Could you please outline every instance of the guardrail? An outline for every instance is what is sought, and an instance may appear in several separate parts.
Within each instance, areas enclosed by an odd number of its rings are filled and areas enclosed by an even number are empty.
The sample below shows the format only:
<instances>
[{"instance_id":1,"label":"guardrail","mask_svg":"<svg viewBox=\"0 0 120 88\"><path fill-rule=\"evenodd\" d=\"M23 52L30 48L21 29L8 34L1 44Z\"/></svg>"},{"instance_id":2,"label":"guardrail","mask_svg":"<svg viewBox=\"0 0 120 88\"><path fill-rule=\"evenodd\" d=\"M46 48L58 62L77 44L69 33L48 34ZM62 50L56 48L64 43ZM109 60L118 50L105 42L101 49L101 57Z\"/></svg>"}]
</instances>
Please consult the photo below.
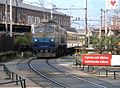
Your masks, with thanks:
<instances>
[{"instance_id":1,"label":"guardrail","mask_svg":"<svg viewBox=\"0 0 120 88\"><path fill-rule=\"evenodd\" d=\"M116 79L117 79L117 73L120 73L120 69L110 68L102 67L96 66L98 67L94 66L86 65L81 65L83 66L82 69L82 70L86 70L83 68L86 68L87 72L91 72L89 71L94 72L96 72L97 75L97 72L100 76L102 72L103 73L105 74L105 77L108 77L109 75L109 73L113 73L113 78Z\"/></svg>"},{"instance_id":2,"label":"guardrail","mask_svg":"<svg viewBox=\"0 0 120 88\"><path fill-rule=\"evenodd\" d=\"M17 86L20 81L20 83L22 88L26 88L26 83L25 79L21 77L17 74L9 70L5 64L3 64L3 68L5 72L8 77L8 79L10 79L12 80L8 82L0 83L0 85L2 85L12 83L16 83Z\"/></svg>"},{"instance_id":3,"label":"guardrail","mask_svg":"<svg viewBox=\"0 0 120 88\"><path fill-rule=\"evenodd\" d=\"M82 64L81 61L77 60L74 60L73 63L74 66L75 64L76 68L79 64L80 68Z\"/></svg>"}]
</instances>

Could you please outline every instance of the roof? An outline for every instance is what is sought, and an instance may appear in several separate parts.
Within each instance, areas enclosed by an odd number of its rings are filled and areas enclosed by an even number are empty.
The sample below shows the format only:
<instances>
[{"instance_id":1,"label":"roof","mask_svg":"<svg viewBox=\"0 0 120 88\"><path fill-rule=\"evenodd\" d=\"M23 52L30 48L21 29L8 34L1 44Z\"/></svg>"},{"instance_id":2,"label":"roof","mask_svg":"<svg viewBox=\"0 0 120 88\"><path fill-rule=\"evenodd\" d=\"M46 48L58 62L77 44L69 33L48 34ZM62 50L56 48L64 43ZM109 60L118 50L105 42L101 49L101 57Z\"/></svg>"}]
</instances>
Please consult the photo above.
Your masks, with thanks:
<instances>
[{"instance_id":1,"label":"roof","mask_svg":"<svg viewBox=\"0 0 120 88\"><path fill-rule=\"evenodd\" d=\"M82 35L86 35L86 30L84 29L77 29L78 34Z\"/></svg>"},{"instance_id":2,"label":"roof","mask_svg":"<svg viewBox=\"0 0 120 88\"><path fill-rule=\"evenodd\" d=\"M46 12L50 13L52 11L50 9L36 6L28 4L22 3L23 2L18 2L18 6L17 3L15 2L13 2L13 6L16 6L17 5L17 7L28 9L33 10L39 11ZM67 15L61 12L59 12L55 10L53 10L53 13L56 14L63 15ZM0 4L5 4L6 3L5 0L0 0ZM9 5L9 0L8 3Z\"/></svg>"},{"instance_id":3,"label":"roof","mask_svg":"<svg viewBox=\"0 0 120 88\"><path fill-rule=\"evenodd\" d=\"M70 27L72 28L68 28L67 31L72 32L77 32L76 29L77 28Z\"/></svg>"}]
</instances>

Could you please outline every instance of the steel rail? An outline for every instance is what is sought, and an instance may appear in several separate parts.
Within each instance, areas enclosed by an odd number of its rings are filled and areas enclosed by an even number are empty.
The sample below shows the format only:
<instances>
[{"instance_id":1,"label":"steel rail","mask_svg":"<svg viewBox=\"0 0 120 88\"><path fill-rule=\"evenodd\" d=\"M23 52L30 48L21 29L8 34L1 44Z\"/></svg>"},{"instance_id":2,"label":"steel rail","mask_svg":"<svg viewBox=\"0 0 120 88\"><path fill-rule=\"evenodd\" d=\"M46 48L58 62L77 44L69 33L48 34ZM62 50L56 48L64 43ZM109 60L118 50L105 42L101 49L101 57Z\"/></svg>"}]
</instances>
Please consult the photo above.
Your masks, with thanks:
<instances>
[{"instance_id":1,"label":"steel rail","mask_svg":"<svg viewBox=\"0 0 120 88\"><path fill-rule=\"evenodd\" d=\"M80 77L70 73L65 71L60 70L51 65L48 60L50 59L47 59L46 62L49 66L57 71L62 73L66 75L68 75L75 78L79 80L82 80L89 83L95 85L93 86L97 86L101 88L108 88L105 86L101 85L94 82L92 82L88 80L81 78Z\"/></svg>"},{"instance_id":2,"label":"steel rail","mask_svg":"<svg viewBox=\"0 0 120 88\"><path fill-rule=\"evenodd\" d=\"M57 85L63 88L68 88L66 86L50 78L40 72L34 68L31 64L32 61L36 59L36 58L29 60L28 65L33 71L44 78Z\"/></svg>"}]
</instances>

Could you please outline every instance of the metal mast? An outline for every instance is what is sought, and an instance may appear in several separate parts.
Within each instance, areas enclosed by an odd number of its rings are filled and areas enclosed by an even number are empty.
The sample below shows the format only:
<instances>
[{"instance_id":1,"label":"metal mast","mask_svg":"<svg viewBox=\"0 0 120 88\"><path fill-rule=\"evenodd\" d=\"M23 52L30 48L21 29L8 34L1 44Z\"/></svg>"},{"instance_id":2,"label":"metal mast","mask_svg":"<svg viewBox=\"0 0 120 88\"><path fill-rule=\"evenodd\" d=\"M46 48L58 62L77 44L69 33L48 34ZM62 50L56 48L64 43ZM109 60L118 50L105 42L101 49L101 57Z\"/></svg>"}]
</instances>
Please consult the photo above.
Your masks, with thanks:
<instances>
[{"instance_id":1,"label":"metal mast","mask_svg":"<svg viewBox=\"0 0 120 88\"><path fill-rule=\"evenodd\" d=\"M87 0L86 0L86 4L85 11L85 23L86 35L88 34L87 21ZM87 40L88 46L90 43L90 38L89 35Z\"/></svg>"},{"instance_id":2,"label":"metal mast","mask_svg":"<svg viewBox=\"0 0 120 88\"><path fill-rule=\"evenodd\" d=\"M86 1L86 6L85 11L86 9L85 15L85 19L86 31L86 36L87 34L87 0Z\"/></svg>"},{"instance_id":3,"label":"metal mast","mask_svg":"<svg viewBox=\"0 0 120 88\"><path fill-rule=\"evenodd\" d=\"M12 37L12 0L10 0L10 37Z\"/></svg>"},{"instance_id":4,"label":"metal mast","mask_svg":"<svg viewBox=\"0 0 120 88\"><path fill-rule=\"evenodd\" d=\"M8 13L7 12L8 8L7 10L8 5L8 1L6 0L5 7L5 22L6 34L8 31L8 14L7 16Z\"/></svg>"},{"instance_id":5,"label":"metal mast","mask_svg":"<svg viewBox=\"0 0 120 88\"><path fill-rule=\"evenodd\" d=\"M51 20L53 20L53 9L54 11L53 4L53 0L52 1L52 5L51 9L52 7L51 12Z\"/></svg>"},{"instance_id":6,"label":"metal mast","mask_svg":"<svg viewBox=\"0 0 120 88\"><path fill-rule=\"evenodd\" d=\"M108 24L107 18L108 20L107 14L108 16L108 10L106 10L105 13L105 37L107 37Z\"/></svg>"},{"instance_id":7,"label":"metal mast","mask_svg":"<svg viewBox=\"0 0 120 88\"><path fill-rule=\"evenodd\" d=\"M103 9L101 7L101 15L100 20L101 22L100 27L101 25L99 32L99 38L101 38L102 24L103 14L102 15Z\"/></svg>"}]
</instances>

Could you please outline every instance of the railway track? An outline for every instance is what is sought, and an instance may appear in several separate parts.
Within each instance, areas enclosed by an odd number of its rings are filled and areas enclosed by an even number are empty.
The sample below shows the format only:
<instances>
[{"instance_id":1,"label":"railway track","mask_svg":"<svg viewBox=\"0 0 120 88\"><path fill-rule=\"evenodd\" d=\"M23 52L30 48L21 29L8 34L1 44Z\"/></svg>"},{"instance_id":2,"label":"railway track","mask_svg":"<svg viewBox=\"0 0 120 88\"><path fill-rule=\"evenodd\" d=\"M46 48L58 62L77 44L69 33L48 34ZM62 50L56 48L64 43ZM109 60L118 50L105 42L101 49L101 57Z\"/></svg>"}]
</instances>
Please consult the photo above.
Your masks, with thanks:
<instances>
[{"instance_id":1,"label":"railway track","mask_svg":"<svg viewBox=\"0 0 120 88\"><path fill-rule=\"evenodd\" d=\"M88 80L81 77L75 75L69 72L62 70L61 69L56 67L53 63L51 65L50 61L53 61L48 59L47 59L42 62L40 61L42 60L35 59L31 59L28 63L29 67L36 73L41 76L45 79L52 83L53 85L58 87L59 88L74 88L72 87L76 88L80 88L82 87L80 86L85 86L81 88L88 88L88 87L91 88L107 88L107 87L100 84L94 83L96 82L88 81ZM35 61L36 61L38 65L38 63L43 63L47 65L47 67L46 65L47 69L51 70L47 72L48 71L43 71L37 68L39 67L36 67L35 69L35 64L32 63ZM51 74L53 73L57 73L57 75L55 74ZM58 76L59 74L60 76L60 77Z\"/></svg>"},{"instance_id":2,"label":"railway track","mask_svg":"<svg viewBox=\"0 0 120 88\"><path fill-rule=\"evenodd\" d=\"M63 73L63 74L71 77L72 78L73 78L84 81L87 83L89 83L93 85L94 87L93 88L95 87L100 88L108 88L106 86L100 85L94 82L89 81L85 79L81 78L80 77L73 74L69 72L62 70L59 69L51 64L50 64L49 60L51 59L47 59L46 62L49 66L59 72Z\"/></svg>"},{"instance_id":3,"label":"railway track","mask_svg":"<svg viewBox=\"0 0 120 88\"><path fill-rule=\"evenodd\" d=\"M62 88L68 88L66 86L52 79L45 75L41 72L35 69L31 64L32 61L36 59L35 57L34 59L32 59L28 62L28 66L36 73L41 76L47 80L51 82L56 86Z\"/></svg>"}]
</instances>

